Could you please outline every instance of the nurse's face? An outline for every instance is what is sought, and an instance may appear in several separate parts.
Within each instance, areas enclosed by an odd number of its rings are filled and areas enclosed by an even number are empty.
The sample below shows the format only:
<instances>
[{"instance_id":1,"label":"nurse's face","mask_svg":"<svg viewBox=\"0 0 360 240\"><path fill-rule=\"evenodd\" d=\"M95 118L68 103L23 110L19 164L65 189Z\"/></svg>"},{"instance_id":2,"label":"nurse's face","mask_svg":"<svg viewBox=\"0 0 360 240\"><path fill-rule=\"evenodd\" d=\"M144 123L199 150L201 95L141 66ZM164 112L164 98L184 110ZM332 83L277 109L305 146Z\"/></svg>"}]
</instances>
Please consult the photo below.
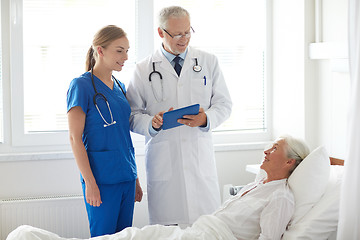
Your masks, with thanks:
<instances>
[{"instance_id":1,"label":"nurse's face","mask_svg":"<svg viewBox=\"0 0 360 240\"><path fill-rule=\"evenodd\" d=\"M166 51L175 55L178 55L184 52L189 44L191 36L187 37L186 38L185 34L191 33L191 28L190 21L189 17L180 17L176 18L171 16L168 20L166 31L160 28L158 28L158 32L160 36L163 40L163 44L164 48ZM180 38L178 39L173 37L177 35L184 35Z\"/></svg>"},{"instance_id":2,"label":"nurse's face","mask_svg":"<svg viewBox=\"0 0 360 240\"><path fill-rule=\"evenodd\" d=\"M116 71L121 71L123 66L125 62L128 58L129 42L127 38L128 37L122 37L120 38L115 40L105 48L102 48L102 52L103 54L102 58L104 63L109 70Z\"/></svg>"}]
</instances>

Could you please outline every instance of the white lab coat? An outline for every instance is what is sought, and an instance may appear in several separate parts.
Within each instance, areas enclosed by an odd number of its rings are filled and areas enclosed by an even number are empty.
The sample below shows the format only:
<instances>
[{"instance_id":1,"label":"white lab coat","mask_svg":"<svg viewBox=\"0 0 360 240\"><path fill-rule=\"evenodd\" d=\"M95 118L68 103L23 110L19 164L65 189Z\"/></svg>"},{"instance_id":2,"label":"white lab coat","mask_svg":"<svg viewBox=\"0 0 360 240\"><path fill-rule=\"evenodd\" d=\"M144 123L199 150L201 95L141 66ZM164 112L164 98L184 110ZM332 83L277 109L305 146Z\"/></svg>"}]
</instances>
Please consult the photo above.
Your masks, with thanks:
<instances>
[{"instance_id":1,"label":"white lab coat","mask_svg":"<svg viewBox=\"0 0 360 240\"><path fill-rule=\"evenodd\" d=\"M214 155L211 130L217 127L230 116L232 104L228 90L217 60L215 56L193 48L189 47L179 78L170 63L163 54L160 49L151 56L138 63L133 77L130 82L127 92L127 97L131 107L130 127L133 132L145 135L146 141L145 159L147 176L147 187L150 224L192 224L199 216L213 213L220 205L220 196L217 173ZM171 106L175 109L197 103L205 110L210 126L209 132L199 127L193 128L185 125L171 129L161 131L154 137L150 136L149 129L153 116L161 111L167 111ZM148 76L153 70L153 62L155 62L155 69L162 74L162 85L158 74L153 74L151 83ZM195 57L202 69L199 73L192 70L195 64ZM207 79L205 84L204 75Z\"/></svg>"}]
</instances>

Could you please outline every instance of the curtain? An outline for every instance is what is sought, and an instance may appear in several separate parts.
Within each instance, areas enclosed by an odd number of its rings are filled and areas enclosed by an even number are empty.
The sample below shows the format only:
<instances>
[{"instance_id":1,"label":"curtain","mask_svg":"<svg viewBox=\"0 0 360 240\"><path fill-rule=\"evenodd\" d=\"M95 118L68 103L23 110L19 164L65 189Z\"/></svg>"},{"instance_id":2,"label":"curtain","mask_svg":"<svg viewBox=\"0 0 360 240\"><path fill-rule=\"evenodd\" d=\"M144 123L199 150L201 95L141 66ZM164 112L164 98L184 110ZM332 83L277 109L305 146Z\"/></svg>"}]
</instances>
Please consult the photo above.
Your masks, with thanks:
<instances>
[{"instance_id":1,"label":"curtain","mask_svg":"<svg viewBox=\"0 0 360 240\"><path fill-rule=\"evenodd\" d=\"M347 156L345 160L345 169L341 195L340 206L338 230L337 240L356 240L360 239L360 0L349 0L348 13L348 22L349 24L348 31L350 79L350 98L348 118L347 151Z\"/></svg>"}]
</instances>

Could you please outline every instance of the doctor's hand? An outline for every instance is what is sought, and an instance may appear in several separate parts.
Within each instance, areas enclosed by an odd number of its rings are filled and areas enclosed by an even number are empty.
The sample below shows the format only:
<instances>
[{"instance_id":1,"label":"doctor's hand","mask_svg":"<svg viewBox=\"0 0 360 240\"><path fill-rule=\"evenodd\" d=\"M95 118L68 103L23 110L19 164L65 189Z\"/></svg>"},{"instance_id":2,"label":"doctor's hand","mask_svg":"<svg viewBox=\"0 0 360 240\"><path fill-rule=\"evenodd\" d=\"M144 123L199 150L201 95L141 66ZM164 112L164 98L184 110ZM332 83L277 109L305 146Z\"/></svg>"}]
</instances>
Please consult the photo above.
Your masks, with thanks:
<instances>
[{"instance_id":1,"label":"doctor's hand","mask_svg":"<svg viewBox=\"0 0 360 240\"><path fill-rule=\"evenodd\" d=\"M93 183L85 182L85 194L86 202L92 206L97 207L99 207L102 203L100 195L100 191L96 183L95 182Z\"/></svg>"},{"instance_id":2,"label":"doctor's hand","mask_svg":"<svg viewBox=\"0 0 360 240\"><path fill-rule=\"evenodd\" d=\"M166 111L163 111L158 113L153 117L152 122L152 126L155 130L159 131L161 128L163 124L163 115ZM173 107L171 107L168 111L172 111L173 109Z\"/></svg>"},{"instance_id":3,"label":"doctor's hand","mask_svg":"<svg viewBox=\"0 0 360 240\"><path fill-rule=\"evenodd\" d=\"M207 125L207 116L205 113L203 108L200 108L199 111L200 112L196 115L184 115L182 119L178 119L178 122L182 124L186 125L190 127L203 127Z\"/></svg>"}]
</instances>

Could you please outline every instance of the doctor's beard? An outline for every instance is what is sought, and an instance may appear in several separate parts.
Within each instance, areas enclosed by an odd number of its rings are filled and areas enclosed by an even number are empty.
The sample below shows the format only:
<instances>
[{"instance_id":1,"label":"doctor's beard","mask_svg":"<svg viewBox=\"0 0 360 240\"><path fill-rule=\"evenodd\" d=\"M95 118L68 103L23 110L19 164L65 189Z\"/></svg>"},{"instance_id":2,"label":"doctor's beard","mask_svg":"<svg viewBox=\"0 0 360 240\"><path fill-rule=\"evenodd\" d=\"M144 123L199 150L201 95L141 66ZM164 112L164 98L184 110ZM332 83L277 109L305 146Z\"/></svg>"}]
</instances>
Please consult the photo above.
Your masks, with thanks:
<instances>
[{"instance_id":1,"label":"doctor's beard","mask_svg":"<svg viewBox=\"0 0 360 240\"><path fill-rule=\"evenodd\" d=\"M184 45L184 47L183 51L180 51L176 48L181 48L176 45L175 45L174 49L170 44L166 44L164 41L163 45L164 49L170 53L177 56L178 55L186 51L187 48L189 44L190 40L190 38L188 41L181 45Z\"/></svg>"}]
</instances>

